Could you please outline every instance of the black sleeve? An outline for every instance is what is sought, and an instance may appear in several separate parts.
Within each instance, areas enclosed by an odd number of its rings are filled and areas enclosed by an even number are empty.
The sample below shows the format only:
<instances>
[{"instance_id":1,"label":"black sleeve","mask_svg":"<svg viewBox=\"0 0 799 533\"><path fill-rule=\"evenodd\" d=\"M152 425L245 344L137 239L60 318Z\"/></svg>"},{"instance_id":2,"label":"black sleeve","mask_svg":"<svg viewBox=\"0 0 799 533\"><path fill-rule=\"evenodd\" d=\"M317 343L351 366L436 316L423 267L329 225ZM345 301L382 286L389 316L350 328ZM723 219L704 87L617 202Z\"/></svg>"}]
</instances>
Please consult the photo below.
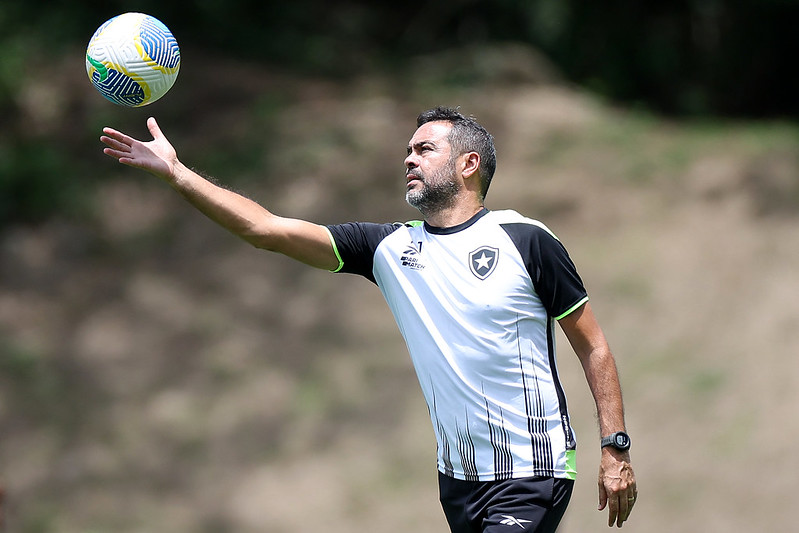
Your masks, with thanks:
<instances>
[{"instance_id":1,"label":"black sleeve","mask_svg":"<svg viewBox=\"0 0 799 533\"><path fill-rule=\"evenodd\" d=\"M587 300L587 292L574 264L570 258L567 251L560 241L545 229L532 224L519 223L502 225L515 244L523 259L536 291L550 316L557 318L561 318L581 302Z\"/></svg>"},{"instance_id":2,"label":"black sleeve","mask_svg":"<svg viewBox=\"0 0 799 533\"><path fill-rule=\"evenodd\" d=\"M387 236L403 225L401 224L385 224L352 222L343 224L327 226L332 235L337 254L341 262L341 266L335 271L362 275L374 283L373 266L373 260L375 251L380 242Z\"/></svg>"}]
</instances>

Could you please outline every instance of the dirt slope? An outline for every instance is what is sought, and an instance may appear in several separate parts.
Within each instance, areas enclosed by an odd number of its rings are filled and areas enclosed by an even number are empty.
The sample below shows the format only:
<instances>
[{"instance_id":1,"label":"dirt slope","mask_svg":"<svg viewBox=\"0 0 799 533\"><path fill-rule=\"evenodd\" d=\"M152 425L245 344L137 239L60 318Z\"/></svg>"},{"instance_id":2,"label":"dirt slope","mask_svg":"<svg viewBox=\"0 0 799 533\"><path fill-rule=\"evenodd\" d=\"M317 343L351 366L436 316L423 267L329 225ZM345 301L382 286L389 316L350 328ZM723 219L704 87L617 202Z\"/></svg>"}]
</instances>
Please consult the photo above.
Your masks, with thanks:
<instances>
[{"instance_id":1,"label":"dirt slope","mask_svg":"<svg viewBox=\"0 0 799 533\"><path fill-rule=\"evenodd\" d=\"M791 531L791 505L799 461L792 448L799 431L799 376L793 361L799 350L799 308L796 273L799 262L799 138L795 127L783 124L679 123L606 105L581 91L563 86L532 51L514 48L489 56L468 80L445 58L425 58L407 73L338 83L281 76L261 66L208 60L213 75L186 65L172 94L148 110L114 110L76 79L71 82L82 111L73 126L84 131L109 122L142 137L146 115L155 114L187 163L201 167L280 213L324 223L351 220L410 220L418 214L403 203L402 158L418 110L435 105L460 105L495 131L500 165L487 202L490 209L513 208L547 223L572 251L619 362L641 495L627 532ZM104 181L86 194L96 202L96 214L88 221L57 219L35 227L11 227L0 236L0 475L9 493L12 532L294 532L303 531L404 533L446 531L436 498L433 433L404 346L377 289L359 278L316 271L247 247L195 213L161 183L97 156L99 144L85 143L85 157L95 157ZM561 338L560 363L579 440L577 489L562 532L604 531L605 516L596 512L595 475L598 453L592 401L574 356Z\"/></svg>"}]
</instances>

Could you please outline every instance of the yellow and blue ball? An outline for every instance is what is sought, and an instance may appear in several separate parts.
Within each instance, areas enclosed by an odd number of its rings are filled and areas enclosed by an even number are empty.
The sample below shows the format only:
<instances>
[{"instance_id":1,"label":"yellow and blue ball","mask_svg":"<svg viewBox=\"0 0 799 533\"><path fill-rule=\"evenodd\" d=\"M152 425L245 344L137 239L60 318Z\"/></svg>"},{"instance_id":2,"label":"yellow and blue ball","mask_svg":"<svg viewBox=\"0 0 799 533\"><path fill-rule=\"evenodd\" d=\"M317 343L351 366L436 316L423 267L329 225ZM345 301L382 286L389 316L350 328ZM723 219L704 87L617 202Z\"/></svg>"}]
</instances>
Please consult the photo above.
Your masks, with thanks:
<instances>
[{"instance_id":1,"label":"yellow and blue ball","mask_svg":"<svg viewBox=\"0 0 799 533\"><path fill-rule=\"evenodd\" d=\"M104 97L115 104L131 107L140 107L154 102L166 94L175 82L179 71L181 59L177 41L169 29L155 17L140 13L125 13L108 20L100 26L89 41L86 56L86 69L91 82Z\"/></svg>"}]
</instances>

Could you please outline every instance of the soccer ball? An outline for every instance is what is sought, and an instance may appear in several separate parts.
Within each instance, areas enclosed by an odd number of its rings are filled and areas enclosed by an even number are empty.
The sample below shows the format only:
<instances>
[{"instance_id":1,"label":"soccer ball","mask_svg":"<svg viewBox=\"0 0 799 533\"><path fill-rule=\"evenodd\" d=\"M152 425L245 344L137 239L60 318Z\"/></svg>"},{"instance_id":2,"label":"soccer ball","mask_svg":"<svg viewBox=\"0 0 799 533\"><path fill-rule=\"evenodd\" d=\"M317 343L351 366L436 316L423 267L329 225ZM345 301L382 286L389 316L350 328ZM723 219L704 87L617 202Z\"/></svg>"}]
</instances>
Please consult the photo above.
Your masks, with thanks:
<instances>
[{"instance_id":1,"label":"soccer ball","mask_svg":"<svg viewBox=\"0 0 799 533\"><path fill-rule=\"evenodd\" d=\"M86 69L91 82L105 98L116 104L131 107L140 107L154 102L163 96L173 85L177 77L180 65L180 53L177 41L167 27L158 19L142 13L125 13L110 19L100 26L89 41L86 56Z\"/></svg>"}]
</instances>

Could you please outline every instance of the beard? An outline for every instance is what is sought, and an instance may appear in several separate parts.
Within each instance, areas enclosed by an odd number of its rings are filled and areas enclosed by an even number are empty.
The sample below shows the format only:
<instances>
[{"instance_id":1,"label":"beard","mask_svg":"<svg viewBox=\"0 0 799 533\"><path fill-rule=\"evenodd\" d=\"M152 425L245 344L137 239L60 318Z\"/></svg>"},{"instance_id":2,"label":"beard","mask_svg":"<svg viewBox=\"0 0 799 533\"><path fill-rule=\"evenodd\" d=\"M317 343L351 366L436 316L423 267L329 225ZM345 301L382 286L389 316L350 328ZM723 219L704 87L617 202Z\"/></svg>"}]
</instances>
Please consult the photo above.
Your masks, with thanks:
<instances>
[{"instance_id":1,"label":"beard","mask_svg":"<svg viewBox=\"0 0 799 533\"><path fill-rule=\"evenodd\" d=\"M421 182L422 186L406 192L406 202L424 214L431 213L452 206L461 187L454 177L454 166L450 164L437 170L429 176L425 176L417 169L412 170L407 173L417 177Z\"/></svg>"}]
</instances>

